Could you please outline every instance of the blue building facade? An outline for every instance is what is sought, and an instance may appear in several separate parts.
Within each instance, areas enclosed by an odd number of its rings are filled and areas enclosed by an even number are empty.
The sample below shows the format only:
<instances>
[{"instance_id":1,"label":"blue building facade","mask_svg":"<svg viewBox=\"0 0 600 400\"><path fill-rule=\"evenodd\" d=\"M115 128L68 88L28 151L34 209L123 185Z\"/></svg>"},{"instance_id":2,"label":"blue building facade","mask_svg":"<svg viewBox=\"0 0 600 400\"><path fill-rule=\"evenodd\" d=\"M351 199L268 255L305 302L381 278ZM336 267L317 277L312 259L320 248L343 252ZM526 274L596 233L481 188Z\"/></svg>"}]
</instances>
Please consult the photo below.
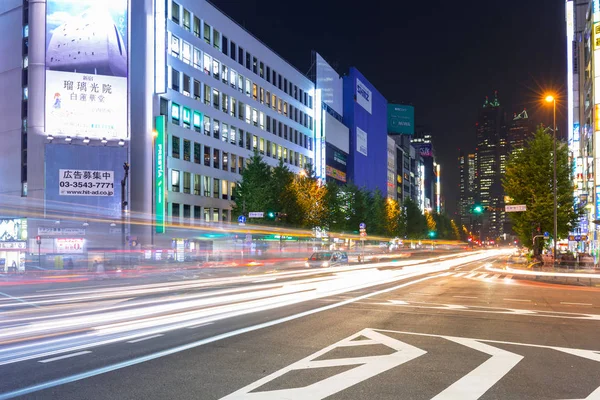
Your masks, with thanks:
<instances>
[{"instance_id":1,"label":"blue building facade","mask_svg":"<svg viewBox=\"0 0 600 400\"><path fill-rule=\"evenodd\" d=\"M387 190L387 101L365 77L353 66L349 71L348 75L343 78L344 106L343 122L350 129L349 152L347 165L348 179L359 187L372 191L379 189L384 196Z\"/></svg>"}]
</instances>

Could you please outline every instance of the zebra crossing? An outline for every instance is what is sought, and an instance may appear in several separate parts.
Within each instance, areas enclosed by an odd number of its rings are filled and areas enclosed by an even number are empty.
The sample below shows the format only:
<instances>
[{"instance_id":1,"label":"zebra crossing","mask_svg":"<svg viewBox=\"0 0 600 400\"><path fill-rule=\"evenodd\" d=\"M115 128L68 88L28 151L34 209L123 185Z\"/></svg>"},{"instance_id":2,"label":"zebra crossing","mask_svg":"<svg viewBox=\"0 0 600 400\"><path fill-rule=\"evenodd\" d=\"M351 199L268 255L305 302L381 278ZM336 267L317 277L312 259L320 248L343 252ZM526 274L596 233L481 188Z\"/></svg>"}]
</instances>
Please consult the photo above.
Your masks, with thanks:
<instances>
[{"instance_id":1,"label":"zebra crossing","mask_svg":"<svg viewBox=\"0 0 600 400\"><path fill-rule=\"evenodd\" d=\"M478 280L487 282L500 281L505 281L513 279L513 275L508 273L499 273L483 271L469 271L467 272L461 272L449 273L446 275L447 277L462 278Z\"/></svg>"}]
</instances>

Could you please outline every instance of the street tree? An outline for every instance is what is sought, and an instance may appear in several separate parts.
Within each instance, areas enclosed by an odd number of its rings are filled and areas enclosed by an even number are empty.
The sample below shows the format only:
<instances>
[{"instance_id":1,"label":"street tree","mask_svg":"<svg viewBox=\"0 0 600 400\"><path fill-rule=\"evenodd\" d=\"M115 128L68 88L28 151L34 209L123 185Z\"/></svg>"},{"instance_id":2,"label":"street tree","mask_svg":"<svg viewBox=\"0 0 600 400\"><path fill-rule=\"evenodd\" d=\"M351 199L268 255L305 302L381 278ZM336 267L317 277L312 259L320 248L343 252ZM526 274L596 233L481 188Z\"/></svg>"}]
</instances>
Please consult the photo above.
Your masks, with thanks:
<instances>
[{"instance_id":1,"label":"street tree","mask_svg":"<svg viewBox=\"0 0 600 400\"><path fill-rule=\"evenodd\" d=\"M523 244L528 247L532 247L534 234L538 232L553 232L554 199L553 194L553 138L540 125L532 139L528 141L523 149L515 152L509 157L503 182L505 193L511 200L511 204L524 204L527 208L527 212L513 212L509 214L515 232ZM559 237L565 237L574 226L579 214L573 209L573 191L567 146L561 141L557 146L557 162L556 166L557 174L557 227Z\"/></svg>"},{"instance_id":2,"label":"street tree","mask_svg":"<svg viewBox=\"0 0 600 400\"><path fill-rule=\"evenodd\" d=\"M404 218L406 229L406 237L409 239L421 239L427 236L427 221L425 217L422 213L417 204L411 199L407 198L404 203Z\"/></svg>"},{"instance_id":3,"label":"street tree","mask_svg":"<svg viewBox=\"0 0 600 400\"><path fill-rule=\"evenodd\" d=\"M245 215L249 212L267 212L266 208L272 203L272 191L271 168L262 158L258 151L255 151L241 175L241 179L236 185L233 191L233 195L235 202L232 206L232 212L234 216Z\"/></svg>"}]
</instances>

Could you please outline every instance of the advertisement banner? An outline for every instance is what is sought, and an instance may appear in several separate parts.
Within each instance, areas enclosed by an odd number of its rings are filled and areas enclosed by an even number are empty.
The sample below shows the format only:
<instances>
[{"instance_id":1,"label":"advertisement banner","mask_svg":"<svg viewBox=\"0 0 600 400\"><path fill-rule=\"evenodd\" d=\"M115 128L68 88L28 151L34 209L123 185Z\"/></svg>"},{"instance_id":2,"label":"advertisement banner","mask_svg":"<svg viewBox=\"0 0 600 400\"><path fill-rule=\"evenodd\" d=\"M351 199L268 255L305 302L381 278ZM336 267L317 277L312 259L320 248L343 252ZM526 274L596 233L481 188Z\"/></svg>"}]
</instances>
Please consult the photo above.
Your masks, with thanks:
<instances>
[{"instance_id":1,"label":"advertisement banner","mask_svg":"<svg viewBox=\"0 0 600 400\"><path fill-rule=\"evenodd\" d=\"M54 143L47 143L45 149L45 191L46 209L63 214L80 216L85 213L91 216L120 217L121 213L121 189L120 182L124 176L123 164L127 161L127 148L112 146L77 146Z\"/></svg>"},{"instance_id":2,"label":"advertisement banner","mask_svg":"<svg viewBox=\"0 0 600 400\"><path fill-rule=\"evenodd\" d=\"M79 254L83 253L84 243L84 239L57 238L55 241L55 247L56 253L60 253Z\"/></svg>"},{"instance_id":3,"label":"advertisement banner","mask_svg":"<svg viewBox=\"0 0 600 400\"><path fill-rule=\"evenodd\" d=\"M156 133L154 150L155 152L155 177L155 215L156 233L165 233L165 199L166 195L165 168L165 131L166 127L165 122L165 117L161 115L156 117L155 121Z\"/></svg>"},{"instance_id":4,"label":"advertisement banner","mask_svg":"<svg viewBox=\"0 0 600 400\"><path fill-rule=\"evenodd\" d=\"M49 134L77 137L126 139L128 135L127 123L128 29L128 0L103 1L91 0L46 0L46 93L45 97L46 111L45 131Z\"/></svg>"},{"instance_id":5,"label":"advertisement banner","mask_svg":"<svg viewBox=\"0 0 600 400\"><path fill-rule=\"evenodd\" d=\"M356 81L356 100L367 112L372 113L372 92L368 89L366 85L357 78Z\"/></svg>"},{"instance_id":6,"label":"advertisement banner","mask_svg":"<svg viewBox=\"0 0 600 400\"><path fill-rule=\"evenodd\" d=\"M367 133L358 127L356 127L356 151L366 156L368 155L367 150L368 150L367 143Z\"/></svg>"},{"instance_id":7,"label":"advertisement banner","mask_svg":"<svg viewBox=\"0 0 600 400\"><path fill-rule=\"evenodd\" d=\"M4 242L23 241L27 240L27 219L23 218L14 218L10 219L0 219L0 242Z\"/></svg>"},{"instance_id":8,"label":"advertisement banner","mask_svg":"<svg viewBox=\"0 0 600 400\"><path fill-rule=\"evenodd\" d=\"M414 107L412 106L393 104L388 104L387 111L387 117L388 133L393 134L405 134L414 135Z\"/></svg>"},{"instance_id":9,"label":"advertisement banner","mask_svg":"<svg viewBox=\"0 0 600 400\"><path fill-rule=\"evenodd\" d=\"M83 228L67 228L45 227L38 227L37 231L38 235L49 236L83 236L86 234L86 230Z\"/></svg>"},{"instance_id":10,"label":"advertisement banner","mask_svg":"<svg viewBox=\"0 0 600 400\"><path fill-rule=\"evenodd\" d=\"M423 157L433 157L432 145L429 143L425 143L427 144L421 144L418 148L419 154Z\"/></svg>"},{"instance_id":11,"label":"advertisement banner","mask_svg":"<svg viewBox=\"0 0 600 400\"><path fill-rule=\"evenodd\" d=\"M337 169L330 166L326 166L326 175L340 181L345 183L347 180L346 175L347 174Z\"/></svg>"},{"instance_id":12,"label":"advertisement banner","mask_svg":"<svg viewBox=\"0 0 600 400\"><path fill-rule=\"evenodd\" d=\"M89 170L69 169L59 169L59 195L64 196L114 196L114 171Z\"/></svg>"}]
</instances>

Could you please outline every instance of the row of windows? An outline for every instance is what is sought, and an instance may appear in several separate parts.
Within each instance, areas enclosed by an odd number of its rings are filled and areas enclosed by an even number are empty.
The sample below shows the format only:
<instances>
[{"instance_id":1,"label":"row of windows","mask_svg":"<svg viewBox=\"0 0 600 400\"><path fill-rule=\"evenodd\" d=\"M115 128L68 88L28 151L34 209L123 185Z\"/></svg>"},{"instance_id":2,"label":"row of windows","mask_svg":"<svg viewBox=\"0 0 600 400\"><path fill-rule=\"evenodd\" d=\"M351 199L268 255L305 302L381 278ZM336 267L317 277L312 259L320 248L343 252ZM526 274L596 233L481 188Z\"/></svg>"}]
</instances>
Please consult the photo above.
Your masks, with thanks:
<instances>
[{"instance_id":1,"label":"row of windows","mask_svg":"<svg viewBox=\"0 0 600 400\"><path fill-rule=\"evenodd\" d=\"M240 46L236 46L236 42L230 41L216 29L204 22L174 1L171 2L171 18L174 23L182 26L186 30L193 33L197 38L202 39L207 43L227 55L233 60L267 81L306 106L312 109L312 97L307 93L287 79L246 51Z\"/></svg>"},{"instance_id":2,"label":"row of windows","mask_svg":"<svg viewBox=\"0 0 600 400\"><path fill-rule=\"evenodd\" d=\"M189 172L172 169L170 180L170 190L173 192L197 195L197 196L212 197L225 200L235 200L233 194L236 183L234 182L197 174L193 174Z\"/></svg>"},{"instance_id":3,"label":"row of windows","mask_svg":"<svg viewBox=\"0 0 600 400\"><path fill-rule=\"evenodd\" d=\"M192 223L192 219L196 221L213 222L228 221L228 210L224 209L205 207L194 205L175 203L170 203L171 210L171 214L173 222L180 222L176 220L183 218L183 223ZM193 215L191 214L193 209Z\"/></svg>"},{"instance_id":4,"label":"row of windows","mask_svg":"<svg viewBox=\"0 0 600 400\"><path fill-rule=\"evenodd\" d=\"M202 54L200 50L191 47L190 43L182 42L183 46L180 49L180 41L176 36L172 36L170 54L195 68L203 71L208 75L235 89L272 109L311 130L313 122L312 117L282 99L275 94L258 85L229 67L215 59L206 53ZM179 71L172 69L171 78L171 88L179 92L183 85L183 93L188 96L192 96L191 89L191 77L183 73L183 83L181 80ZM199 99L201 98L199 91L194 91L194 95ZM193 48L193 60L189 58ZM195 78L193 82L198 82Z\"/></svg>"},{"instance_id":5,"label":"row of windows","mask_svg":"<svg viewBox=\"0 0 600 400\"><path fill-rule=\"evenodd\" d=\"M257 136L215 119L171 102L171 123L189 129L193 129L197 132L216 139L253 151L258 150L261 154L278 159L295 166L304 167L310 160L302 154ZM295 130L289 129L289 136L287 126L283 127L279 121L279 137L283 136L287 140L312 150L312 139ZM267 131L271 131L276 134L276 121L267 117ZM184 157L190 158L191 145L184 140ZM180 148L178 140L177 147L173 144L173 158L179 158ZM165 109L160 112L166 114ZM263 125L262 118L259 125Z\"/></svg>"},{"instance_id":6,"label":"row of windows","mask_svg":"<svg viewBox=\"0 0 600 400\"><path fill-rule=\"evenodd\" d=\"M185 139L182 141L178 136L171 136L171 155L173 158L180 159L213 168L240 174L243 172L244 164L244 157L222 151L216 148L211 149L210 146L205 145Z\"/></svg>"}]
</instances>

